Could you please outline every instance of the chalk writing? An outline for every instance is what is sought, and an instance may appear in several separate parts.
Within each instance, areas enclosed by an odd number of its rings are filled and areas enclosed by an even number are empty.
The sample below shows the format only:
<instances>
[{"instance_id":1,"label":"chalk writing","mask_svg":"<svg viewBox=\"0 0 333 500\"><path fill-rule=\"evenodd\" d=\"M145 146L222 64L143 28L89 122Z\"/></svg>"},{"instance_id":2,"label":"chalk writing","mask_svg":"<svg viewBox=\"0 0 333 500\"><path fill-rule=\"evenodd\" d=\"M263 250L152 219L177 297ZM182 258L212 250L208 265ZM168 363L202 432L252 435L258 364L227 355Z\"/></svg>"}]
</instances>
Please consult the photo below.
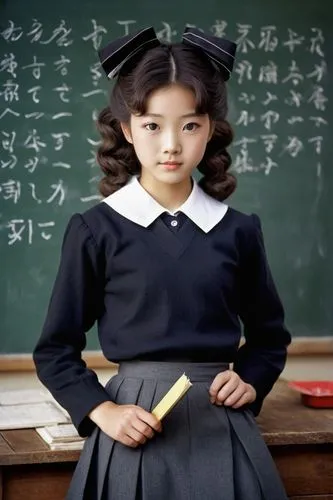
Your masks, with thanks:
<instances>
[{"instance_id":1,"label":"chalk writing","mask_svg":"<svg viewBox=\"0 0 333 500\"><path fill-rule=\"evenodd\" d=\"M299 36L297 33L290 29L288 29L288 40L284 42L283 43L284 46L288 47L291 53L294 53L295 48L301 45L304 41L305 37L303 36Z\"/></svg>"},{"instance_id":2,"label":"chalk writing","mask_svg":"<svg viewBox=\"0 0 333 500\"><path fill-rule=\"evenodd\" d=\"M225 20L217 19L210 29L213 35L221 38L226 37L226 35L225 31L228 25L228 24Z\"/></svg>"},{"instance_id":3,"label":"chalk writing","mask_svg":"<svg viewBox=\"0 0 333 500\"><path fill-rule=\"evenodd\" d=\"M46 143L41 140L39 135L38 134L36 129L33 129L29 134L27 138L24 142L24 146L28 149L33 149L37 152L40 152L41 148L45 148L46 147Z\"/></svg>"},{"instance_id":4,"label":"chalk writing","mask_svg":"<svg viewBox=\"0 0 333 500\"><path fill-rule=\"evenodd\" d=\"M43 44L47 45L54 41L56 41L57 46L62 47L67 47L73 43L73 40L68 38L72 30L71 28L66 28L66 24L65 20L61 20L60 24L54 29L52 34L48 39L43 41L41 39L40 43Z\"/></svg>"},{"instance_id":5,"label":"chalk writing","mask_svg":"<svg viewBox=\"0 0 333 500\"><path fill-rule=\"evenodd\" d=\"M65 55L61 54L60 59L56 61L54 61L55 71L60 73L63 77L68 75L68 66L71 62L71 60L67 57Z\"/></svg>"},{"instance_id":6,"label":"chalk writing","mask_svg":"<svg viewBox=\"0 0 333 500\"><path fill-rule=\"evenodd\" d=\"M162 21L162 28L158 30L156 34L160 41L168 43L170 43L173 41L173 37L177 36L177 31L172 28L170 23L169 23Z\"/></svg>"},{"instance_id":7,"label":"chalk writing","mask_svg":"<svg viewBox=\"0 0 333 500\"><path fill-rule=\"evenodd\" d=\"M15 23L11 20L9 20L9 26L6 28L0 33L3 38L8 42L15 42L19 40L22 36L23 35L23 31L22 27L18 26L15 26Z\"/></svg>"},{"instance_id":8,"label":"chalk writing","mask_svg":"<svg viewBox=\"0 0 333 500\"><path fill-rule=\"evenodd\" d=\"M237 46L238 46L238 50L242 53L248 53L249 50L254 49L255 49L255 45L253 41L250 39L249 34L252 28L252 25L247 24L243 24L237 23L237 30L240 35L236 40Z\"/></svg>"},{"instance_id":9,"label":"chalk writing","mask_svg":"<svg viewBox=\"0 0 333 500\"><path fill-rule=\"evenodd\" d=\"M4 150L10 152L8 153L13 153L14 151L14 144L16 137L16 131L6 132L8 131L1 131L1 133L3 137L1 142Z\"/></svg>"},{"instance_id":10,"label":"chalk writing","mask_svg":"<svg viewBox=\"0 0 333 500\"><path fill-rule=\"evenodd\" d=\"M278 38L276 35L276 27L271 25L272 26L265 26L261 28L260 33L260 37L261 39L258 45L258 49L262 49L266 52L274 52L278 45L279 41L278 42Z\"/></svg>"},{"instance_id":11,"label":"chalk writing","mask_svg":"<svg viewBox=\"0 0 333 500\"><path fill-rule=\"evenodd\" d=\"M30 31L27 32L27 37L29 38L30 42L30 43L34 43L39 42L43 34L43 28L42 23L40 23L37 19L33 19L32 27L31 27Z\"/></svg>"},{"instance_id":12,"label":"chalk writing","mask_svg":"<svg viewBox=\"0 0 333 500\"><path fill-rule=\"evenodd\" d=\"M70 138L70 133L66 132L61 132L59 133L52 133L52 137L55 139L56 143L54 149L57 151L61 150L63 147L65 138Z\"/></svg>"},{"instance_id":13,"label":"chalk writing","mask_svg":"<svg viewBox=\"0 0 333 500\"><path fill-rule=\"evenodd\" d=\"M21 196L22 188L22 184L20 181L12 179L7 180L7 181L0 183L0 196L5 200L10 200L16 205ZM50 185L51 195L47 198L46 198L45 202L49 204L54 202L61 206L64 202L66 198L66 186L65 188L62 178L57 183ZM34 182L28 182L27 184L31 193L32 199L38 203L44 202L37 195L38 188Z\"/></svg>"},{"instance_id":14,"label":"chalk writing","mask_svg":"<svg viewBox=\"0 0 333 500\"><path fill-rule=\"evenodd\" d=\"M36 86L31 88L26 91L30 94L32 94L32 99L35 103L39 103L40 101L38 94L42 87L40 86Z\"/></svg>"},{"instance_id":15,"label":"chalk writing","mask_svg":"<svg viewBox=\"0 0 333 500\"><path fill-rule=\"evenodd\" d=\"M136 22L135 20L119 20L118 19L117 24L124 27L124 35L128 35L130 31L131 28L133 28L133 25L137 23Z\"/></svg>"},{"instance_id":16,"label":"chalk writing","mask_svg":"<svg viewBox=\"0 0 333 500\"><path fill-rule=\"evenodd\" d=\"M0 72L6 71L7 72L13 77L11 78L16 78L17 74L16 75L16 70L18 66L18 64L16 61L14 53L9 53L11 54L4 54L4 58L0 62Z\"/></svg>"},{"instance_id":17,"label":"chalk writing","mask_svg":"<svg viewBox=\"0 0 333 500\"><path fill-rule=\"evenodd\" d=\"M51 228L55 226L55 221L39 222L35 222L31 219L23 220L25 219L11 219L7 225L8 230L9 228L8 237L8 245L13 245L22 242L26 242L31 246L33 239L34 227L41 231L39 231L39 236L43 239L47 241L52 237L52 234L48 228Z\"/></svg>"},{"instance_id":18,"label":"chalk writing","mask_svg":"<svg viewBox=\"0 0 333 500\"><path fill-rule=\"evenodd\" d=\"M41 78L41 68L46 66L44 62L39 62L38 63L37 58L34 54L33 59L33 63L23 66L22 69L32 69L32 74L35 79L38 80Z\"/></svg>"},{"instance_id":19,"label":"chalk writing","mask_svg":"<svg viewBox=\"0 0 333 500\"><path fill-rule=\"evenodd\" d=\"M238 76L238 81L237 79L238 84L242 84L245 80L251 81L252 79L252 65L249 61L245 60L243 60L236 63L235 72Z\"/></svg>"},{"instance_id":20,"label":"chalk writing","mask_svg":"<svg viewBox=\"0 0 333 500\"><path fill-rule=\"evenodd\" d=\"M4 90L0 92L0 96L3 96L6 102L12 103L14 101L18 101L19 99L18 88L19 90L19 85L11 80L7 80L2 86Z\"/></svg>"},{"instance_id":21,"label":"chalk writing","mask_svg":"<svg viewBox=\"0 0 333 500\"><path fill-rule=\"evenodd\" d=\"M272 92L266 91L266 96L267 96L265 100L261 102L263 103L262 104L266 106L272 102L278 100L278 99L277 95L270 93Z\"/></svg>"},{"instance_id":22,"label":"chalk writing","mask_svg":"<svg viewBox=\"0 0 333 500\"><path fill-rule=\"evenodd\" d=\"M309 49L311 53L316 54L322 57L324 57L324 53L322 48L322 44L325 42L324 37L321 29L312 26L311 30L313 34L313 35L310 40L310 49Z\"/></svg>"},{"instance_id":23,"label":"chalk writing","mask_svg":"<svg viewBox=\"0 0 333 500\"><path fill-rule=\"evenodd\" d=\"M87 35L81 38L85 41L90 41L91 39L93 46L94 50L97 51L100 47L102 40L102 34L108 33L105 27L101 26L98 25L95 19L92 19L93 29L94 30Z\"/></svg>"},{"instance_id":24,"label":"chalk writing","mask_svg":"<svg viewBox=\"0 0 333 500\"><path fill-rule=\"evenodd\" d=\"M259 82L263 82L267 83L276 84L278 83L277 66L273 61L269 61L268 65L264 66L261 66L258 79Z\"/></svg>"},{"instance_id":25,"label":"chalk writing","mask_svg":"<svg viewBox=\"0 0 333 500\"><path fill-rule=\"evenodd\" d=\"M139 21L131 17L115 20L111 23L97 16L83 21L80 30L60 16L49 23L34 16L23 23L11 18L2 23L0 35L6 48L0 58L0 125L0 144L2 153L0 159L0 199L8 207L15 207L15 216L8 221L8 245L29 244L39 240L49 241L52 237L52 230L57 223L56 208L63 209L69 199L80 206L101 201L97 185L101 177L97 172L96 152L101 142L94 126L100 110L105 105L109 89L96 53L108 40L120 35L127 35L142 27ZM232 124L237 132L231 151L233 162L231 168L238 174L265 176L278 175L280 163L287 159L288 168L312 154L317 176L321 176L329 123L328 114L328 69L325 57L325 35L320 26L311 25L303 30L291 25L283 28L268 22L255 26L240 20L232 24L228 19L214 18L208 24L209 31L217 37L233 37L239 46L232 76ZM160 42L177 42L182 28L174 19L161 19L154 25ZM45 210L42 219L25 211L26 202L32 209L41 206ZM86 183L87 191L68 187L75 178ZM187 23L201 30L200 25Z\"/></svg>"},{"instance_id":26,"label":"chalk writing","mask_svg":"<svg viewBox=\"0 0 333 500\"><path fill-rule=\"evenodd\" d=\"M7 114L12 115L16 117L19 117L20 115L20 113L9 108L6 108L0 115L0 119L4 118Z\"/></svg>"}]
</instances>

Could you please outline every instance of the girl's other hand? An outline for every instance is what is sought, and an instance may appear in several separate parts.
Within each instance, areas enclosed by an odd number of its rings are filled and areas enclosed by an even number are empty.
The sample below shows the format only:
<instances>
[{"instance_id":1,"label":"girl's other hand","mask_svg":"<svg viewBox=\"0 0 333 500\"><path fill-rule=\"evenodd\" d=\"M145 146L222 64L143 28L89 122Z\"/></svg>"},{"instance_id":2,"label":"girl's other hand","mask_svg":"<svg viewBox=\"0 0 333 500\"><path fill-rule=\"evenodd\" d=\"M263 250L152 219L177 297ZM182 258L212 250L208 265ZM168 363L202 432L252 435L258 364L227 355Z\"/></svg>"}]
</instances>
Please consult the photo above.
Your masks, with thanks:
<instances>
[{"instance_id":1,"label":"girl's other hand","mask_svg":"<svg viewBox=\"0 0 333 500\"><path fill-rule=\"evenodd\" d=\"M135 405L118 405L110 401L106 401L98 406L90 412L89 417L92 421L98 425L103 432L113 439L129 447L135 448L143 444L154 436L155 432L161 432L162 429L161 422L152 414L140 407Z\"/></svg>"},{"instance_id":2,"label":"girl's other hand","mask_svg":"<svg viewBox=\"0 0 333 500\"><path fill-rule=\"evenodd\" d=\"M256 398L256 391L253 386L243 381L235 371L227 370L217 374L210 387L209 391L210 397L210 401L214 404L221 406L222 405L229 406L236 409L246 404L252 403Z\"/></svg>"}]
</instances>

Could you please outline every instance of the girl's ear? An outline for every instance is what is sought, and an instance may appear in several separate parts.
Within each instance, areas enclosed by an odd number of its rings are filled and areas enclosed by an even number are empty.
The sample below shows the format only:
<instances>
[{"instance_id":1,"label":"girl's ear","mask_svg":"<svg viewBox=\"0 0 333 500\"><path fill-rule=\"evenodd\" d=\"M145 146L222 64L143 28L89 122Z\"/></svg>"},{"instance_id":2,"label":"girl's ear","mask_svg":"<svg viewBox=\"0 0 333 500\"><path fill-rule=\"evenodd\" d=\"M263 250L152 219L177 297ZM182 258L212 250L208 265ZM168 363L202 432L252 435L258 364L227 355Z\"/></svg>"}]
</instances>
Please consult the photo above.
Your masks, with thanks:
<instances>
[{"instance_id":1,"label":"girl's ear","mask_svg":"<svg viewBox=\"0 0 333 500\"><path fill-rule=\"evenodd\" d=\"M208 142L210 141L214 133L215 129L215 122L211 121L210 122L210 128L209 135L207 141Z\"/></svg>"},{"instance_id":2,"label":"girl's ear","mask_svg":"<svg viewBox=\"0 0 333 500\"><path fill-rule=\"evenodd\" d=\"M120 122L120 124L121 128L126 140L130 143L133 144L132 136L131 134L130 125L126 123Z\"/></svg>"}]
</instances>

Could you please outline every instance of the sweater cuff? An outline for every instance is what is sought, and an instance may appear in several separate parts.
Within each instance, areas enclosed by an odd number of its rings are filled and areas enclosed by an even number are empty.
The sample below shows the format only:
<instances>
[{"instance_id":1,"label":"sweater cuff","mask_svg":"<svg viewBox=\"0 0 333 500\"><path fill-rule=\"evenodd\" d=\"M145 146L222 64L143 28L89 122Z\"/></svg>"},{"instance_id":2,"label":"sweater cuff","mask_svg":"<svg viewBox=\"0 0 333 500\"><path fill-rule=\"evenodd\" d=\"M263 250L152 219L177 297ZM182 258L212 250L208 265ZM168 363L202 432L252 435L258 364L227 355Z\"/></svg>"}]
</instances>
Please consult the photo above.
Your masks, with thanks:
<instances>
[{"instance_id":1,"label":"sweater cuff","mask_svg":"<svg viewBox=\"0 0 333 500\"><path fill-rule=\"evenodd\" d=\"M110 401L110 396L101 384L95 378L87 377L82 377L79 383L75 386L71 385L66 393L64 393L64 389L54 392L55 399L67 410L76 429L81 437L86 437L90 435L96 426L96 424L89 419L88 414L97 406L106 401Z\"/></svg>"}]
</instances>

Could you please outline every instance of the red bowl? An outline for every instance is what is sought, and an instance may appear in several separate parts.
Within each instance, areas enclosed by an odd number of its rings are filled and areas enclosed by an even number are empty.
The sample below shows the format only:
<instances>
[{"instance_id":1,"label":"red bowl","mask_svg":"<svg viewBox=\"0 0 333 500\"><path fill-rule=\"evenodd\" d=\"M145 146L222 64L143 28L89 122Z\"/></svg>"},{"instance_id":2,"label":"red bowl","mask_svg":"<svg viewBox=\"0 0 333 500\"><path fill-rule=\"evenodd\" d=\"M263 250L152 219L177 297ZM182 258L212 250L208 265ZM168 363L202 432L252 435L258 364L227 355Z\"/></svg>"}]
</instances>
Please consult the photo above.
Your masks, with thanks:
<instances>
[{"instance_id":1,"label":"red bowl","mask_svg":"<svg viewBox=\"0 0 333 500\"><path fill-rule=\"evenodd\" d=\"M316 408L333 408L333 381L292 381L288 383L288 386L302 394L301 395L301 398L304 405Z\"/></svg>"}]
</instances>

